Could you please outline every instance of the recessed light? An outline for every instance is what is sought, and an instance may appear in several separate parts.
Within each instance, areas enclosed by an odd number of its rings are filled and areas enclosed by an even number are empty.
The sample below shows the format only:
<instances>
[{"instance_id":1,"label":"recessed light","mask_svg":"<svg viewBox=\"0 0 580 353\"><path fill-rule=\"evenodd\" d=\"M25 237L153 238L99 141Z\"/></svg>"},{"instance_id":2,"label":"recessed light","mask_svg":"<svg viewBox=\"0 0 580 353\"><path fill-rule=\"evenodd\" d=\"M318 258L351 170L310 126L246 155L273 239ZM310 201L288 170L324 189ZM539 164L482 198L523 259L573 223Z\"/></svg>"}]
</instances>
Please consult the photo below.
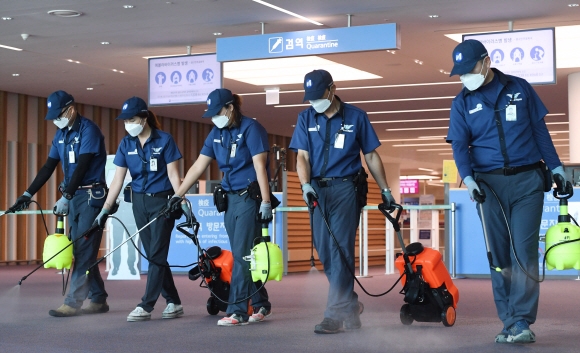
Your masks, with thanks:
<instances>
[{"instance_id":1,"label":"recessed light","mask_svg":"<svg viewBox=\"0 0 580 353\"><path fill-rule=\"evenodd\" d=\"M414 62L420 65L424 64L423 63L423 61L416 59L415 58Z\"/></svg>"},{"instance_id":2,"label":"recessed light","mask_svg":"<svg viewBox=\"0 0 580 353\"><path fill-rule=\"evenodd\" d=\"M124 5L122 6L126 9L131 9L135 7L132 5Z\"/></svg>"},{"instance_id":3,"label":"recessed light","mask_svg":"<svg viewBox=\"0 0 580 353\"><path fill-rule=\"evenodd\" d=\"M12 76L16 77L21 75L17 73L13 73Z\"/></svg>"},{"instance_id":4,"label":"recessed light","mask_svg":"<svg viewBox=\"0 0 580 353\"><path fill-rule=\"evenodd\" d=\"M393 54L397 53L393 50L386 50L386 52Z\"/></svg>"},{"instance_id":5,"label":"recessed light","mask_svg":"<svg viewBox=\"0 0 580 353\"><path fill-rule=\"evenodd\" d=\"M91 87L85 88L89 91L92 91L94 89Z\"/></svg>"},{"instance_id":6,"label":"recessed light","mask_svg":"<svg viewBox=\"0 0 580 353\"><path fill-rule=\"evenodd\" d=\"M429 15L429 18L437 18L440 16L438 15Z\"/></svg>"},{"instance_id":7,"label":"recessed light","mask_svg":"<svg viewBox=\"0 0 580 353\"><path fill-rule=\"evenodd\" d=\"M50 15L52 15L60 17L77 17L82 15L82 12L77 11L73 10L52 10L47 12Z\"/></svg>"},{"instance_id":8,"label":"recessed light","mask_svg":"<svg viewBox=\"0 0 580 353\"><path fill-rule=\"evenodd\" d=\"M569 7L579 7L580 5L576 3L571 3L573 4L568 4Z\"/></svg>"},{"instance_id":9,"label":"recessed light","mask_svg":"<svg viewBox=\"0 0 580 353\"><path fill-rule=\"evenodd\" d=\"M14 18L10 17L2 17L2 20L11 20Z\"/></svg>"},{"instance_id":10,"label":"recessed light","mask_svg":"<svg viewBox=\"0 0 580 353\"><path fill-rule=\"evenodd\" d=\"M119 70L115 69L112 69L112 71L117 72Z\"/></svg>"},{"instance_id":11,"label":"recessed light","mask_svg":"<svg viewBox=\"0 0 580 353\"><path fill-rule=\"evenodd\" d=\"M215 36L219 36L223 34L220 32L214 32L213 35Z\"/></svg>"},{"instance_id":12,"label":"recessed light","mask_svg":"<svg viewBox=\"0 0 580 353\"><path fill-rule=\"evenodd\" d=\"M103 45L108 45L111 43L107 41L104 41L100 43Z\"/></svg>"}]
</instances>

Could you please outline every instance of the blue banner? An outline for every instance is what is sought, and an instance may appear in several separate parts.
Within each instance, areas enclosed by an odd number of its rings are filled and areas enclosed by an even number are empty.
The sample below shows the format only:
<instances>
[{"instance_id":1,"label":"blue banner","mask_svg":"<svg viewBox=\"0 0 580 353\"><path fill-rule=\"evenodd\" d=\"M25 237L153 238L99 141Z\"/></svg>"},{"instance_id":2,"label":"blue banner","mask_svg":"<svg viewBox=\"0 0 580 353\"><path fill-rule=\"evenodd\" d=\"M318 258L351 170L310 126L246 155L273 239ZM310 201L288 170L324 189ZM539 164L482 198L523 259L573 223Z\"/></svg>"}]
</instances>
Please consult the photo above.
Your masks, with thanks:
<instances>
[{"instance_id":1,"label":"blue banner","mask_svg":"<svg viewBox=\"0 0 580 353\"><path fill-rule=\"evenodd\" d=\"M490 271L489 265L486 254L486 250L481 222L477 214L476 203L470 200L467 189L455 189L449 191L449 195L450 203L455 202L457 211L456 214L456 230L457 234L456 253L456 273L464 275L489 275ZM559 200L554 198L551 192L546 192L544 199L544 211L543 211L539 235L540 239L538 251L539 270L541 275L543 269L543 264L545 248L545 235L549 228L558 223L559 207ZM578 219L577 215L580 204L580 189L575 188L574 196L568 200L569 214ZM576 270L564 270L562 271L545 269L546 276L579 276L580 272Z\"/></svg>"},{"instance_id":2,"label":"blue banner","mask_svg":"<svg viewBox=\"0 0 580 353\"><path fill-rule=\"evenodd\" d=\"M198 195L186 195L186 197L191 203L192 210L200 226L198 233L198 239L202 248L206 249L212 246L218 246L223 249L227 250L231 249L228 236L224 224L224 213L219 213L213 203L213 194L200 194ZM171 235L171 242L167 261L171 265L185 265L198 262L198 249L191 239L174 228ZM276 222L276 242L282 250L284 241L282 228L283 222L282 217L277 217ZM141 272L146 274L148 267L148 261L145 259L141 259ZM173 273L188 272L193 266L185 268L179 268L175 267L171 268ZM274 193L275 196L282 201L282 193ZM176 221L176 225L185 221L185 217ZM269 234L272 234L272 223L269 224ZM187 230L192 232L192 228Z\"/></svg>"},{"instance_id":3,"label":"blue banner","mask_svg":"<svg viewBox=\"0 0 580 353\"><path fill-rule=\"evenodd\" d=\"M222 62L258 59L301 56L364 51L395 49L400 48L400 43L398 30L396 22L388 24L383 24L327 29L301 31L222 38L218 38L216 42L217 52L217 61Z\"/></svg>"}]
</instances>

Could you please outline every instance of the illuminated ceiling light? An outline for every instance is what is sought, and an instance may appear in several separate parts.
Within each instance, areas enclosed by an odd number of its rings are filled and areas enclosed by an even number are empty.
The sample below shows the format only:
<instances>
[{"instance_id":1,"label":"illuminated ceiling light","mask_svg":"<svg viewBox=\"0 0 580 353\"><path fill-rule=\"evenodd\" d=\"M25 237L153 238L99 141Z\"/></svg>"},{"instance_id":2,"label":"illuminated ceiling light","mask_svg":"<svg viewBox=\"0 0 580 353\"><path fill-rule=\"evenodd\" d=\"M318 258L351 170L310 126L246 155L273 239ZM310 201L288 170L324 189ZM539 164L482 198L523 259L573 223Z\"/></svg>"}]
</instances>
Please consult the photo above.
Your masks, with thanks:
<instances>
[{"instance_id":1,"label":"illuminated ceiling light","mask_svg":"<svg viewBox=\"0 0 580 353\"><path fill-rule=\"evenodd\" d=\"M391 54L396 54L396 51L392 50L387 50L385 51Z\"/></svg>"},{"instance_id":2,"label":"illuminated ceiling light","mask_svg":"<svg viewBox=\"0 0 580 353\"><path fill-rule=\"evenodd\" d=\"M433 15L429 15L429 18L437 18L440 16L435 14Z\"/></svg>"},{"instance_id":3,"label":"illuminated ceiling light","mask_svg":"<svg viewBox=\"0 0 580 353\"><path fill-rule=\"evenodd\" d=\"M117 72L117 69L112 69L112 71Z\"/></svg>"},{"instance_id":4,"label":"illuminated ceiling light","mask_svg":"<svg viewBox=\"0 0 580 353\"><path fill-rule=\"evenodd\" d=\"M428 180L439 179L441 178L437 176L419 175L409 175L405 176L400 176L399 179L402 180L411 179Z\"/></svg>"},{"instance_id":5,"label":"illuminated ceiling light","mask_svg":"<svg viewBox=\"0 0 580 353\"><path fill-rule=\"evenodd\" d=\"M580 40L580 25L573 25L569 26L555 26L555 47L559 49L556 52L556 68L573 68L580 67L580 51L577 50L577 44ZM461 42L464 34L492 33L490 32L473 32L471 33L465 33L445 34L445 36L457 42Z\"/></svg>"},{"instance_id":6,"label":"illuminated ceiling light","mask_svg":"<svg viewBox=\"0 0 580 353\"><path fill-rule=\"evenodd\" d=\"M576 3L571 3L573 4L568 4L569 7L579 7L580 5Z\"/></svg>"},{"instance_id":7,"label":"illuminated ceiling light","mask_svg":"<svg viewBox=\"0 0 580 353\"><path fill-rule=\"evenodd\" d=\"M409 128L395 128L385 129L385 131L407 131L426 130L432 130L443 129L447 129L450 127L446 126L444 127L427 127Z\"/></svg>"},{"instance_id":8,"label":"illuminated ceiling light","mask_svg":"<svg viewBox=\"0 0 580 353\"><path fill-rule=\"evenodd\" d=\"M80 64L80 61L75 61L75 63Z\"/></svg>"},{"instance_id":9,"label":"illuminated ceiling light","mask_svg":"<svg viewBox=\"0 0 580 353\"><path fill-rule=\"evenodd\" d=\"M80 12L73 10L53 10L46 12L50 15L51 15L59 17L64 17L66 18L71 17L77 17L82 15L82 12Z\"/></svg>"},{"instance_id":10,"label":"illuminated ceiling light","mask_svg":"<svg viewBox=\"0 0 580 353\"><path fill-rule=\"evenodd\" d=\"M85 88L89 91L92 91L94 89L91 87Z\"/></svg>"},{"instance_id":11,"label":"illuminated ceiling light","mask_svg":"<svg viewBox=\"0 0 580 353\"><path fill-rule=\"evenodd\" d=\"M550 122L548 123L547 121L546 125L568 125L568 122Z\"/></svg>"},{"instance_id":12,"label":"illuminated ceiling light","mask_svg":"<svg viewBox=\"0 0 580 353\"><path fill-rule=\"evenodd\" d=\"M216 36L220 36L223 34L220 32L214 32L213 35Z\"/></svg>"},{"instance_id":13,"label":"illuminated ceiling light","mask_svg":"<svg viewBox=\"0 0 580 353\"><path fill-rule=\"evenodd\" d=\"M123 5L123 8L128 9L133 9L134 7L134 5Z\"/></svg>"},{"instance_id":14,"label":"illuminated ceiling light","mask_svg":"<svg viewBox=\"0 0 580 353\"><path fill-rule=\"evenodd\" d=\"M392 99L376 100L354 101L348 101L345 103L353 104L376 103L398 102L415 101L433 100L444 99L452 99L456 96L444 96L442 97L432 97L412 98ZM289 104L287 105L276 105L275 108L290 107L302 107L311 105L309 104Z\"/></svg>"},{"instance_id":15,"label":"illuminated ceiling light","mask_svg":"<svg viewBox=\"0 0 580 353\"><path fill-rule=\"evenodd\" d=\"M179 53L181 54L171 54L165 55L147 56L143 57L144 59L159 58L166 57L170 57L183 56L187 54ZM198 53L194 53L188 54L193 56L195 55L210 54L215 54L215 52L200 52Z\"/></svg>"},{"instance_id":16,"label":"illuminated ceiling light","mask_svg":"<svg viewBox=\"0 0 580 353\"><path fill-rule=\"evenodd\" d=\"M14 19L11 17L2 17L2 20L6 20L6 21Z\"/></svg>"},{"instance_id":17,"label":"illuminated ceiling light","mask_svg":"<svg viewBox=\"0 0 580 353\"><path fill-rule=\"evenodd\" d=\"M302 84L305 74L321 67L330 72L335 82L354 80L378 79L383 77L345 65L341 64L316 56L305 56L303 57L283 58L256 60L229 62L224 63L224 77L230 79L258 86L276 86L284 84ZM292 92L303 92L301 89Z\"/></svg>"},{"instance_id":18,"label":"illuminated ceiling light","mask_svg":"<svg viewBox=\"0 0 580 353\"><path fill-rule=\"evenodd\" d=\"M290 11L277 6L271 4L261 0L251 0L253 1L260 4L264 5L279 11L290 15L301 19L319 26L322 26L323 24L302 16Z\"/></svg>"},{"instance_id":19,"label":"illuminated ceiling light","mask_svg":"<svg viewBox=\"0 0 580 353\"><path fill-rule=\"evenodd\" d=\"M449 111L452 109L450 108L439 108L435 109L425 109L405 110L384 111L371 112L367 112L368 115L375 114L386 114L401 113L405 113L426 112L445 111Z\"/></svg>"},{"instance_id":20,"label":"illuminated ceiling light","mask_svg":"<svg viewBox=\"0 0 580 353\"><path fill-rule=\"evenodd\" d=\"M449 151L451 147L451 146L448 148L442 148L426 149L416 149L416 151L421 152L426 152L443 151Z\"/></svg>"},{"instance_id":21,"label":"illuminated ceiling light","mask_svg":"<svg viewBox=\"0 0 580 353\"><path fill-rule=\"evenodd\" d=\"M417 138L410 138L406 139L381 139L378 141L383 142L396 142L413 141L417 141ZM441 140L441 138L437 137L420 137L418 138L424 141L431 140Z\"/></svg>"},{"instance_id":22,"label":"illuminated ceiling light","mask_svg":"<svg viewBox=\"0 0 580 353\"><path fill-rule=\"evenodd\" d=\"M453 152L448 152L450 153L438 153L438 155L453 155Z\"/></svg>"},{"instance_id":23,"label":"illuminated ceiling light","mask_svg":"<svg viewBox=\"0 0 580 353\"><path fill-rule=\"evenodd\" d=\"M13 73L12 76L17 77L21 75L17 73Z\"/></svg>"},{"instance_id":24,"label":"illuminated ceiling light","mask_svg":"<svg viewBox=\"0 0 580 353\"><path fill-rule=\"evenodd\" d=\"M23 49L18 48L9 46L1 45L0 44L0 48L10 49L11 50L18 51L22 51Z\"/></svg>"},{"instance_id":25,"label":"illuminated ceiling light","mask_svg":"<svg viewBox=\"0 0 580 353\"><path fill-rule=\"evenodd\" d=\"M416 59L415 58L414 62L420 65L423 65L423 61Z\"/></svg>"},{"instance_id":26,"label":"illuminated ceiling light","mask_svg":"<svg viewBox=\"0 0 580 353\"><path fill-rule=\"evenodd\" d=\"M67 59L67 61L73 63L71 62L75 62L71 59Z\"/></svg>"},{"instance_id":27,"label":"illuminated ceiling light","mask_svg":"<svg viewBox=\"0 0 580 353\"><path fill-rule=\"evenodd\" d=\"M103 45L108 45L111 43L107 41L104 41L100 43Z\"/></svg>"},{"instance_id":28,"label":"illuminated ceiling light","mask_svg":"<svg viewBox=\"0 0 580 353\"><path fill-rule=\"evenodd\" d=\"M418 170L432 172L437 173L437 171L432 169L424 168L417 168Z\"/></svg>"}]
</instances>

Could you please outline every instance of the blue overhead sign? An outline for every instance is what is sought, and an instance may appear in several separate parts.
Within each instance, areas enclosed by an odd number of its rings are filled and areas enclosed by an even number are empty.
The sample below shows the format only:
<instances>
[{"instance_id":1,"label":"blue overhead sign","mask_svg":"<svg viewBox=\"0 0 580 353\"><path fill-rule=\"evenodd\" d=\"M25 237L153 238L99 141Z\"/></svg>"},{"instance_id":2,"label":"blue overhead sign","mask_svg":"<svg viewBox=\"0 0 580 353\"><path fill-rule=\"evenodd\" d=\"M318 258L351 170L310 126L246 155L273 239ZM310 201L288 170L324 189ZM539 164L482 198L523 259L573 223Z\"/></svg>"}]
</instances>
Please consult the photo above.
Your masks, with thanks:
<instances>
[{"instance_id":1,"label":"blue overhead sign","mask_svg":"<svg viewBox=\"0 0 580 353\"><path fill-rule=\"evenodd\" d=\"M341 53L378 50L397 49L401 46L396 23L326 29L256 35L222 38L217 38L217 61L221 62L260 59Z\"/></svg>"}]
</instances>

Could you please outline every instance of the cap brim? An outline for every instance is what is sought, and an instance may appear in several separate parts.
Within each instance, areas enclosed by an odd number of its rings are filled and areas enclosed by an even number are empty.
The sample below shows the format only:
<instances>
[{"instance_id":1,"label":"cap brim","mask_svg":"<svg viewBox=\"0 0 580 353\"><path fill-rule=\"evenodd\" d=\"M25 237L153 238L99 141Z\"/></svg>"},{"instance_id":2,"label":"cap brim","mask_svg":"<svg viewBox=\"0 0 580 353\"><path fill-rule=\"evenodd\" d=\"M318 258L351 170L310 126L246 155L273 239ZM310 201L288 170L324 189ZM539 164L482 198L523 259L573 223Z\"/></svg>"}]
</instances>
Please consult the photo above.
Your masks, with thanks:
<instances>
[{"instance_id":1,"label":"cap brim","mask_svg":"<svg viewBox=\"0 0 580 353\"><path fill-rule=\"evenodd\" d=\"M221 111L222 107L218 107L220 108L207 109L205 113L201 116L204 118L210 118L216 115Z\"/></svg>"},{"instance_id":2,"label":"cap brim","mask_svg":"<svg viewBox=\"0 0 580 353\"><path fill-rule=\"evenodd\" d=\"M61 109L49 109L45 118L45 120L55 120L59 115L61 111Z\"/></svg>"},{"instance_id":3,"label":"cap brim","mask_svg":"<svg viewBox=\"0 0 580 353\"><path fill-rule=\"evenodd\" d=\"M477 61L473 62L467 62L460 64L455 64L449 76L460 75L466 74L472 71L475 66L477 63Z\"/></svg>"},{"instance_id":4,"label":"cap brim","mask_svg":"<svg viewBox=\"0 0 580 353\"><path fill-rule=\"evenodd\" d=\"M303 102L311 100L315 100L323 98L326 89L322 90L305 92Z\"/></svg>"},{"instance_id":5,"label":"cap brim","mask_svg":"<svg viewBox=\"0 0 580 353\"><path fill-rule=\"evenodd\" d=\"M137 115L135 114L137 113L127 111L120 114L116 119L117 120L126 120L131 118Z\"/></svg>"}]
</instances>

